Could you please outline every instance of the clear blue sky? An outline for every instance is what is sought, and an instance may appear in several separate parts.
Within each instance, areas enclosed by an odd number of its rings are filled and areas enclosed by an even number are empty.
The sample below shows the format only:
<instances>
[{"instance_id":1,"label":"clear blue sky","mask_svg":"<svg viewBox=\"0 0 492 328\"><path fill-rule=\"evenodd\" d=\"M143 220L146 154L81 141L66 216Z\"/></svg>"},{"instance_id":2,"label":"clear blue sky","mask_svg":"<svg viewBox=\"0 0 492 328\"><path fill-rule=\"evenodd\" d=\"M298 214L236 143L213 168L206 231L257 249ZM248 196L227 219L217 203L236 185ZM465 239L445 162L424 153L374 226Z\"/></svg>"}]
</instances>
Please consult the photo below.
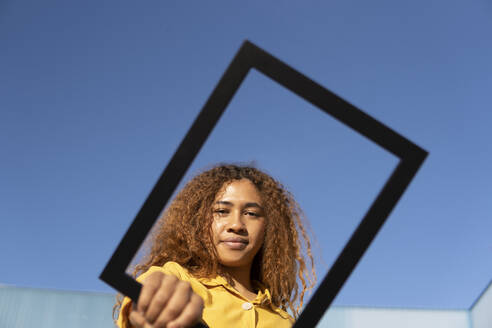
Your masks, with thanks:
<instances>
[{"instance_id":1,"label":"clear blue sky","mask_svg":"<svg viewBox=\"0 0 492 328\"><path fill-rule=\"evenodd\" d=\"M250 40L431 152L429 157L336 300L334 304L432 308L468 308L492 278L492 179L491 168L492 76L492 3L488 1L241 1L145 1L6 1L0 3L0 248L2 252L0 283L63 289L111 291L98 276L192 122L244 39ZM189 172L218 161L253 161L280 180L294 193L308 216L321 251L318 275L322 278L396 164L397 159L255 71L251 72Z\"/></svg>"}]
</instances>

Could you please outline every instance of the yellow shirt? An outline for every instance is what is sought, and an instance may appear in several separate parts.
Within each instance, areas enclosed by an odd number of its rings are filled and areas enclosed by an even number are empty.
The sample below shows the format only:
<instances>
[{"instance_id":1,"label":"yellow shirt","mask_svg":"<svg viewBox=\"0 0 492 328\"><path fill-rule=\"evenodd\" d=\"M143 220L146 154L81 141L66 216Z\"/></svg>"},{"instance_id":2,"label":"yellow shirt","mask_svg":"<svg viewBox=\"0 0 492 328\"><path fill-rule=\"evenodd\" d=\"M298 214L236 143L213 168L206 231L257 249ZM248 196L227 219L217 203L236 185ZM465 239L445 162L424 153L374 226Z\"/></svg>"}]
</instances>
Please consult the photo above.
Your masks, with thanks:
<instances>
[{"instance_id":1,"label":"yellow shirt","mask_svg":"<svg viewBox=\"0 0 492 328\"><path fill-rule=\"evenodd\" d=\"M269 327L280 328L290 328L294 322L294 318L283 310L275 306L271 302L271 295L268 289L264 285L257 281L252 282L259 290L255 300L250 301L244 297L229 284L221 275L213 279L203 278L195 278L184 268L177 263L170 261L161 267L153 266L146 272L139 276L136 280L141 282L151 273L157 271L176 276L178 279L189 282L194 292L204 299L204 308L202 318L210 328L265 328ZM125 297L123 301L120 313L129 305L130 299ZM118 327L124 328L122 321L121 314L118 319Z\"/></svg>"}]
</instances>

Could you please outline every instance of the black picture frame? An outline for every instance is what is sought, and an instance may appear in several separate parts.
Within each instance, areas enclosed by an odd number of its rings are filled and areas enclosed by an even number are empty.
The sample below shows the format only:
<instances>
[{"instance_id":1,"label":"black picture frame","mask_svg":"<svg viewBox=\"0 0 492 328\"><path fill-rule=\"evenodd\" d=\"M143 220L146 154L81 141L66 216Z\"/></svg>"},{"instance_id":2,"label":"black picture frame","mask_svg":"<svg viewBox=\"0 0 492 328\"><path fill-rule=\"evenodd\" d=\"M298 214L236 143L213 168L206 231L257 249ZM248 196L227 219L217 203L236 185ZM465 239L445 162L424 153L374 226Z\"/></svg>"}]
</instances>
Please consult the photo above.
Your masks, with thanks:
<instances>
[{"instance_id":1,"label":"black picture frame","mask_svg":"<svg viewBox=\"0 0 492 328\"><path fill-rule=\"evenodd\" d=\"M312 104L321 110L401 159L332 266L300 315L293 327L315 327L344 284L386 220L429 153L375 119L247 40L242 45L205 104L155 185L115 251L100 275L100 279L136 302L142 285L126 273L127 268L183 177L250 70L255 69Z\"/></svg>"}]
</instances>

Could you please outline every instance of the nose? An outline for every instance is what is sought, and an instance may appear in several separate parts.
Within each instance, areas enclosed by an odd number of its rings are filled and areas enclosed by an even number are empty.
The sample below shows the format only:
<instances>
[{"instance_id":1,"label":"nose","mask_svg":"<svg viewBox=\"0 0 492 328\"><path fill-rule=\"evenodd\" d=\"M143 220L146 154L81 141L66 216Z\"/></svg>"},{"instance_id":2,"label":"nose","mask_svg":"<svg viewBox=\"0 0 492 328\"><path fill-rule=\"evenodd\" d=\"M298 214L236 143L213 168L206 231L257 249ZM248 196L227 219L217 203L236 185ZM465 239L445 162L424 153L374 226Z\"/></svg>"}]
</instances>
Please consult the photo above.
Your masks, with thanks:
<instances>
[{"instance_id":1,"label":"nose","mask_svg":"<svg viewBox=\"0 0 492 328\"><path fill-rule=\"evenodd\" d=\"M247 230L243 221L242 213L239 211L233 211L229 217L228 226L228 231L234 231L238 232L239 231L243 232Z\"/></svg>"}]
</instances>

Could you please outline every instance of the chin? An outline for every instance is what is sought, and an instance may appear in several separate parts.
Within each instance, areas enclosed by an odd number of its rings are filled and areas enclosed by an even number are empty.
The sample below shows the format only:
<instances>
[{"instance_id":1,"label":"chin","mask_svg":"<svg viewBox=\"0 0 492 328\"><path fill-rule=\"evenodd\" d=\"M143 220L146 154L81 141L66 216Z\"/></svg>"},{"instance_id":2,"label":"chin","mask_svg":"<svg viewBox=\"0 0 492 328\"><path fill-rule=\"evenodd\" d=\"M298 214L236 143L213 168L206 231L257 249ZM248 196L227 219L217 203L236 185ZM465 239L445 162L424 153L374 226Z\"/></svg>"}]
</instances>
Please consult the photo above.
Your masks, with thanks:
<instances>
[{"instance_id":1,"label":"chin","mask_svg":"<svg viewBox=\"0 0 492 328\"><path fill-rule=\"evenodd\" d=\"M243 259L241 257L241 259L226 257L221 257L221 261L220 262L225 266L233 267L237 267L245 265L248 262Z\"/></svg>"},{"instance_id":2,"label":"chin","mask_svg":"<svg viewBox=\"0 0 492 328\"><path fill-rule=\"evenodd\" d=\"M220 262L223 266L230 267L239 267L247 265L250 261L242 257L236 257L220 255Z\"/></svg>"}]
</instances>

